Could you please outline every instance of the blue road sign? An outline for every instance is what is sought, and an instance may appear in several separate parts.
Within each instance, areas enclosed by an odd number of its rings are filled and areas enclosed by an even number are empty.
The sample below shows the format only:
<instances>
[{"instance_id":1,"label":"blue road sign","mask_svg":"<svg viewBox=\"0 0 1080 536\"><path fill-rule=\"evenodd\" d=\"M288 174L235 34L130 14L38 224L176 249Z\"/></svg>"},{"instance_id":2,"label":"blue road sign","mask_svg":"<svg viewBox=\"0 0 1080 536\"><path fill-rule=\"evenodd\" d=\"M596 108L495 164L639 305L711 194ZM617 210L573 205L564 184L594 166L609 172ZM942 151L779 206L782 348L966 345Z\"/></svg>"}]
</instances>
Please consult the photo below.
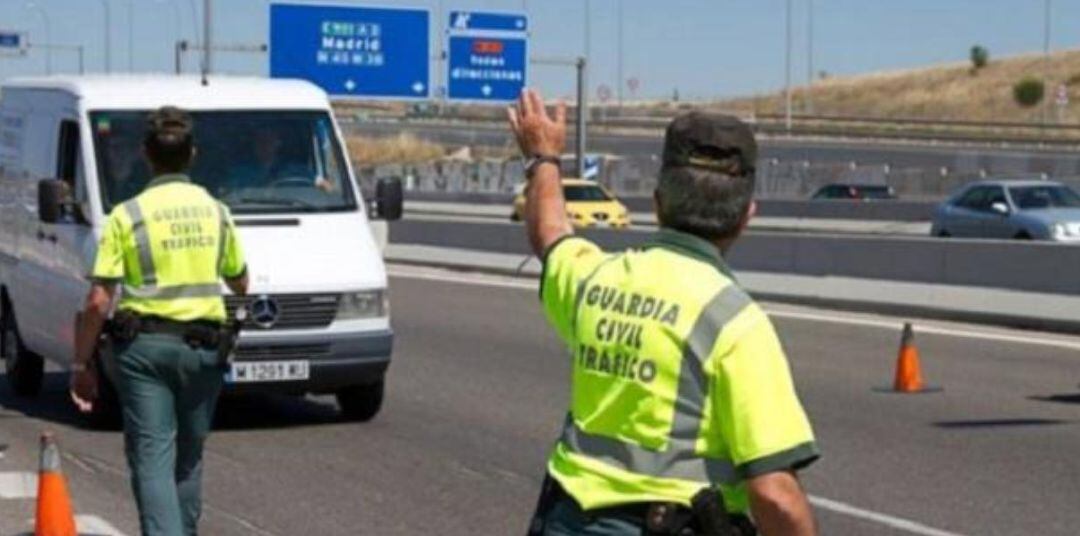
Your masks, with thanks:
<instances>
[{"instance_id":1,"label":"blue road sign","mask_svg":"<svg viewBox=\"0 0 1080 536\"><path fill-rule=\"evenodd\" d=\"M453 11L450 15L449 28L450 32L484 31L528 32L528 21L526 16L522 14L511 14Z\"/></svg>"},{"instance_id":2,"label":"blue road sign","mask_svg":"<svg viewBox=\"0 0 1080 536\"><path fill-rule=\"evenodd\" d=\"M20 33L10 32L0 32L0 48L7 49L22 49L22 37Z\"/></svg>"},{"instance_id":3,"label":"blue road sign","mask_svg":"<svg viewBox=\"0 0 1080 536\"><path fill-rule=\"evenodd\" d=\"M461 100L503 102L518 98L527 81L527 40L523 37L490 37L465 35L449 37L448 95L451 100Z\"/></svg>"},{"instance_id":4,"label":"blue road sign","mask_svg":"<svg viewBox=\"0 0 1080 536\"><path fill-rule=\"evenodd\" d=\"M304 4L273 4L271 8L270 49L270 75L275 78L299 78L311 81L333 96L362 98L425 99L430 95L430 71L429 14L427 10L411 9L352 7Z\"/></svg>"}]
</instances>

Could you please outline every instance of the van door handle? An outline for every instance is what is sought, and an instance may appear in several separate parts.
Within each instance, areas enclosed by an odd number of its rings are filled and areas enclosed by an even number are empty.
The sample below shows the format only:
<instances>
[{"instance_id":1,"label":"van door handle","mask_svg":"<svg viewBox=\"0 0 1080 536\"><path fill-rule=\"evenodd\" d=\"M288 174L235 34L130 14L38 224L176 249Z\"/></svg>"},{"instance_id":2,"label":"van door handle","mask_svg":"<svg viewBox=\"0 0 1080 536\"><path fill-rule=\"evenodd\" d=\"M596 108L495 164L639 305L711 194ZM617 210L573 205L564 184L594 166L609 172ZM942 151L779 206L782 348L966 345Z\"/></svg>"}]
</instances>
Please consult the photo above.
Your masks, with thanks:
<instances>
[{"instance_id":1,"label":"van door handle","mask_svg":"<svg viewBox=\"0 0 1080 536\"><path fill-rule=\"evenodd\" d=\"M55 234L48 235L44 231L39 229L37 232L37 236L38 240L47 240L55 244L59 240Z\"/></svg>"}]
</instances>

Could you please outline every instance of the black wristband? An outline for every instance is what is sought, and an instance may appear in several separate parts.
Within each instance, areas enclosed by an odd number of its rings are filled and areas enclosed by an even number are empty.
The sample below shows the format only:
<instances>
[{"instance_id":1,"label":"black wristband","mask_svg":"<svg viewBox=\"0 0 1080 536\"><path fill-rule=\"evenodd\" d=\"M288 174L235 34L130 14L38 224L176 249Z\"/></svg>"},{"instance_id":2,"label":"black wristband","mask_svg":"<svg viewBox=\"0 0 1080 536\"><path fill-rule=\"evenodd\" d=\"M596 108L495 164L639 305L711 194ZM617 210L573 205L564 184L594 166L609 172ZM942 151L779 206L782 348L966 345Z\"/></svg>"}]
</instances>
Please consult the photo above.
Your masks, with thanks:
<instances>
[{"instance_id":1,"label":"black wristband","mask_svg":"<svg viewBox=\"0 0 1080 536\"><path fill-rule=\"evenodd\" d=\"M540 165L547 163L551 163L561 168L561 160L558 156L546 155L535 155L526 163L525 170L525 174L526 178L531 179Z\"/></svg>"}]
</instances>

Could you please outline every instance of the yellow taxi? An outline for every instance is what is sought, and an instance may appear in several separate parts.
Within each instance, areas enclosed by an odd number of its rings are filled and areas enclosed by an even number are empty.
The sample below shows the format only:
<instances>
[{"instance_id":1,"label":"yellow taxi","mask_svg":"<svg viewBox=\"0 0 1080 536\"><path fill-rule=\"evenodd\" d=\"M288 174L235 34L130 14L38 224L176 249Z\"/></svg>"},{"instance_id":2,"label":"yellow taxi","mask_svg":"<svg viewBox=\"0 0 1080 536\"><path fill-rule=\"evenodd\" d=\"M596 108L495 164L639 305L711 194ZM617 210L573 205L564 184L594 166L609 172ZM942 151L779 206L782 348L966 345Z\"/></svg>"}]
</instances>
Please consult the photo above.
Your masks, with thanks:
<instances>
[{"instance_id":1,"label":"yellow taxi","mask_svg":"<svg viewBox=\"0 0 1080 536\"><path fill-rule=\"evenodd\" d=\"M630 222L628 210L612 193L594 181L568 178L561 180L566 201L567 214L575 228L608 227L620 229L629 227ZM518 221L523 220L525 207L525 195L521 189L514 198L511 220Z\"/></svg>"}]
</instances>

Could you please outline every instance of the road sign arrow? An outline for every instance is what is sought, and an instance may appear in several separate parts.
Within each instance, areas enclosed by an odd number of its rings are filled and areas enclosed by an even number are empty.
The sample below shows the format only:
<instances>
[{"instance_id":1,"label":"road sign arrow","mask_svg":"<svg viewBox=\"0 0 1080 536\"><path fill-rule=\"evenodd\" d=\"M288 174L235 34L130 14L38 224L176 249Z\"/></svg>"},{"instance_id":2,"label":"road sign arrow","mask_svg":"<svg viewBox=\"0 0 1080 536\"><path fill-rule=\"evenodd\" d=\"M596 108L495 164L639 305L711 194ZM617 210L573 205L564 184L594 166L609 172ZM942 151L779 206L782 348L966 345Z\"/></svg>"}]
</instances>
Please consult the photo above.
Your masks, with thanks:
<instances>
[{"instance_id":1,"label":"road sign arrow","mask_svg":"<svg viewBox=\"0 0 1080 536\"><path fill-rule=\"evenodd\" d=\"M422 82L418 81L412 85L412 89L415 93L420 94L424 92L426 86Z\"/></svg>"},{"instance_id":2,"label":"road sign arrow","mask_svg":"<svg viewBox=\"0 0 1080 536\"><path fill-rule=\"evenodd\" d=\"M345 83L344 85L346 90L350 92L352 92L356 89L357 85L354 80L350 79L348 79Z\"/></svg>"},{"instance_id":3,"label":"road sign arrow","mask_svg":"<svg viewBox=\"0 0 1080 536\"><path fill-rule=\"evenodd\" d=\"M489 84L485 84L481 89L482 92L485 97L489 97L492 93L493 89Z\"/></svg>"}]
</instances>

